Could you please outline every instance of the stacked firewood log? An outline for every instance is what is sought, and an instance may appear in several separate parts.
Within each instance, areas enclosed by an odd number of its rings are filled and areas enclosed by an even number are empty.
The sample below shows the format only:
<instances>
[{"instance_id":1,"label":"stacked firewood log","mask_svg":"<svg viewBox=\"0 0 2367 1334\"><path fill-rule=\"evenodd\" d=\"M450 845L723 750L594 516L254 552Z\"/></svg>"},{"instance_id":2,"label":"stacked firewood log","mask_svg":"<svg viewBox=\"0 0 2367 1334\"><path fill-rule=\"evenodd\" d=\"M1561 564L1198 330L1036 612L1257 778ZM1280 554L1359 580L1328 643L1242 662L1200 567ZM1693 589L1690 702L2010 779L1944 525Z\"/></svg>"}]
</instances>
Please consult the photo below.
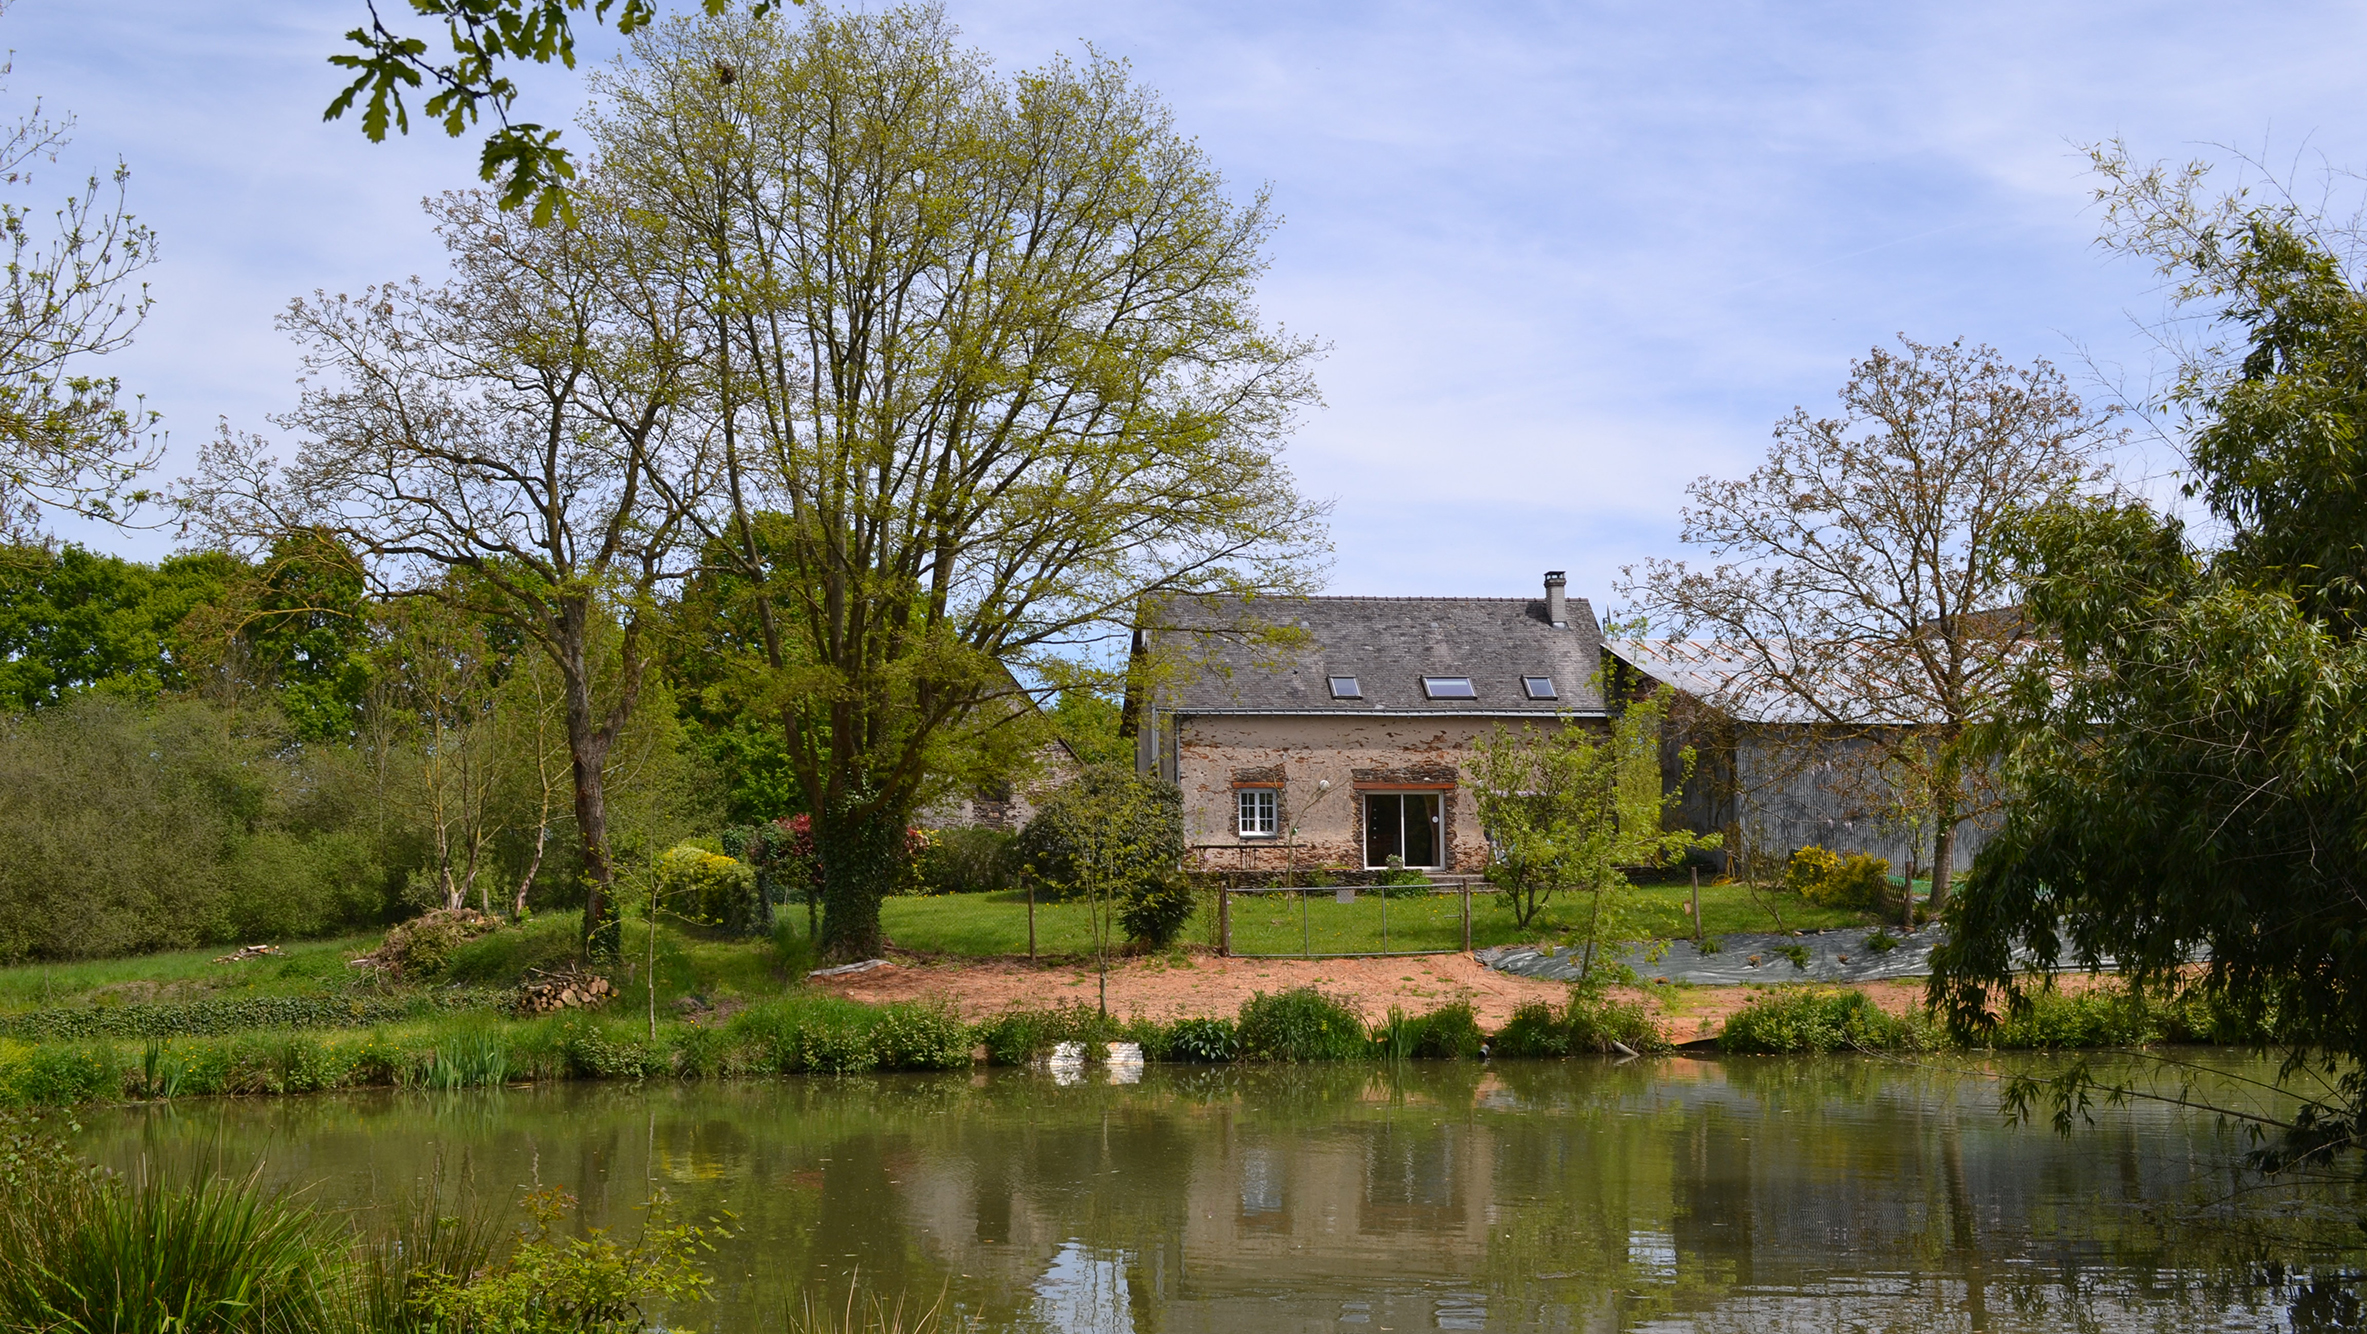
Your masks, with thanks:
<instances>
[{"instance_id":1,"label":"stacked firewood log","mask_svg":"<svg viewBox=\"0 0 2367 1334\"><path fill-rule=\"evenodd\" d=\"M615 987L607 978L578 970L555 972L533 970L520 987L513 1007L521 1017L553 1013L566 1009L590 1009L602 1007L616 995Z\"/></svg>"}]
</instances>

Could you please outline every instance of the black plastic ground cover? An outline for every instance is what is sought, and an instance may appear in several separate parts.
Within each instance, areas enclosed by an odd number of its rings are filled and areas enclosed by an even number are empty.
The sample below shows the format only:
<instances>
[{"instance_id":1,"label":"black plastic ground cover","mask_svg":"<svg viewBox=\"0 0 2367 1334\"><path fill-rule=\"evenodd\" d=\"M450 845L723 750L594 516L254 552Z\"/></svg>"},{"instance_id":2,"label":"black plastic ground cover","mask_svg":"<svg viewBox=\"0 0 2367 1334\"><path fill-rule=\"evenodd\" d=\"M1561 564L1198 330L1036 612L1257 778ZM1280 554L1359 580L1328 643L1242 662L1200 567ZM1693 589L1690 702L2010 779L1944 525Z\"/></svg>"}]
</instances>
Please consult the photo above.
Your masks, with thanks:
<instances>
[{"instance_id":1,"label":"black plastic ground cover","mask_svg":"<svg viewBox=\"0 0 2367 1334\"><path fill-rule=\"evenodd\" d=\"M1866 945L1875 933L1864 927L1801 934L1761 933L1727 935L1714 942L1720 948L1706 954L1689 941L1663 942L1665 949L1656 960L1645 945L1628 946L1620 959L1643 981L1684 981L1699 984L1777 984L1787 982L1858 982L1929 975L1931 950L1946 938L1936 926L1909 934L1891 933L1892 947L1886 950ZM1578 952L1553 946L1508 945L1477 950L1474 955L1487 967L1512 974L1561 981L1579 980L1582 960ZM1805 966L1786 953L1796 950Z\"/></svg>"}]
</instances>

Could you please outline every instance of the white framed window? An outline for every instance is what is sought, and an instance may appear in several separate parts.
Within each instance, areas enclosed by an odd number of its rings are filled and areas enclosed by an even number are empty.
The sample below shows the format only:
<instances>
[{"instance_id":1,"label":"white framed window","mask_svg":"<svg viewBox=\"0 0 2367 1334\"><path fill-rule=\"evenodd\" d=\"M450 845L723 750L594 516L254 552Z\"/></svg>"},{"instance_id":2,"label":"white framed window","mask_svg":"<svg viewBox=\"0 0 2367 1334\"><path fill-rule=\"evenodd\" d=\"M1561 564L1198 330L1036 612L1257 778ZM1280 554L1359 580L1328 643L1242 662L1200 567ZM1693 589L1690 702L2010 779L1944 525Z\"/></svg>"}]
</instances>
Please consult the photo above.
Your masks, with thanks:
<instances>
[{"instance_id":1,"label":"white framed window","mask_svg":"<svg viewBox=\"0 0 2367 1334\"><path fill-rule=\"evenodd\" d=\"M1243 788L1236 791L1239 835L1243 837L1270 837L1278 833L1278 791L1270 788Z\"/></svg>"},{"instance_id":2,"label":"white framed window","mask_svg":"<svg viewBox=\"0 0 2367 1334\"><path fill-rule=\"evenodd\" d=\"M1426 697L1430 699L1476 699L1476 693L1471 678L1464 676L1426 676L1421 679Z\"/></svg>"},{"instance_id":3,"label":"white framed window","mask_svg":"<svg viewBox=\"0 0 2367 1334\"><path fill-rule=\"evenodd\" d=\"M1559 697L1551 677L1531 675L1522 678L1526 695L1530 700L1552 700Z\"/></svg>"},{"instance_id":4,"label":"white framed window","mask_svg":"<svg viewBox=\"0 0 2367 1334\"><path fill-rule=\"evenodd\" d=\"M1329 690L1334 699L1361 699L1362 695L1358 678L1354 676L1335 676L1328 677Z\"/></svg>"}]
</instances>

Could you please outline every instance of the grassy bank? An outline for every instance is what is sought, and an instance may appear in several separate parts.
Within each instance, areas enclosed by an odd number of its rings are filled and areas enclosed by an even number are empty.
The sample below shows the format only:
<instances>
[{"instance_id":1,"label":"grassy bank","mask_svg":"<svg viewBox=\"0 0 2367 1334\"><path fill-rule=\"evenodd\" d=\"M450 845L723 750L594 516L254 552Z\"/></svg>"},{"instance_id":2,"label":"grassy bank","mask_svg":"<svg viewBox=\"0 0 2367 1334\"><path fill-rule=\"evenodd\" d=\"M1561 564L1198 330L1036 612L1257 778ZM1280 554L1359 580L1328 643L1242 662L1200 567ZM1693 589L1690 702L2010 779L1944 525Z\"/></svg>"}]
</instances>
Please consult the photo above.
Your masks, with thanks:
<instances>
[{"instance_id":1,"label":"grassy bank","mask_svg":"<svg viewBox=\"0 0 2367 1334\"><path fill-rule=\"evenodd\" d=\"M1415 1015L1395 1010L1375 1026L1320 991L1303 988L1252 998L1231 1018L1119 1019L1083 1006L1015 1010L974 1025L935 1005L869 1006L817 993L784 994L718 1019L648 1021L646 1015L575 1013L524 1020L471 1011L351 1031L278 1030L141 1040L0 1040L0 1104L37 1105L381 1087L436 1090L564 1080L677 1080L968 1068L977 1063L1017 1065L1041 1060L1070 1043L1083 1059L1100 1060L1111 1043L1135 1043L1151 1062L1524 1058L1665 1050L1669 1044L1646 1004L1576 988L1560 1006L1531 1002L1493 1033L1482 1030L1469 1006L1457 1003ZM1717 1046L1730 1053L1937 1050L1949 1045L1939 1027L1923 1015L1892 1016L1847 988L1787 987L1768 990L1727 1020ZM1986 1045L2000 1049L2138 1046L2166 1042L2245 1043L2258 1035L2197 1000L2148 1001L2106 987L2077 995L2043 995L2030 1013L2001 1023Z\"/></svg>"}]
</instances>

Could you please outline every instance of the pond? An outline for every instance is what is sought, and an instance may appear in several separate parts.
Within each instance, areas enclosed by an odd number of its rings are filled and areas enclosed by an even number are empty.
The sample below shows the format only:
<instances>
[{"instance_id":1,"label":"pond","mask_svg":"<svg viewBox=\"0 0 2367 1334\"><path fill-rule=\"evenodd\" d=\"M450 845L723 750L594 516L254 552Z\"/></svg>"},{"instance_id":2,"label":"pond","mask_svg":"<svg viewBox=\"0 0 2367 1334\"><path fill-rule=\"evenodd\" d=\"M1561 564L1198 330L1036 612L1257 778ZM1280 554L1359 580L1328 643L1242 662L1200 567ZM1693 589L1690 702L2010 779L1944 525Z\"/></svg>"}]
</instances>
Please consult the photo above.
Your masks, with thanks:
<instances>
[{"instance_id":1,"label":"pond","mask_svg":"<svg viewBox=\"0 0 2367 1334\"><path fill-rule=\"evenodd\" d=\"M2364 1199L2343 1182L2265 1188L2240 1166L2245 1140L2207 1115L2156 1105L2106 1109L2069 1137L2000 1120L1994 1080L1979 1071L1852 1057L1686 1059L1264 1069L1160 1067L1059 1077L1042 1071L681 1085L556 1085L462 1094L386 1093L203 1102L99 1112L85 1117L84 1148L115 1166L208 1159L303 1189L328 1208L385 1209L437 1167L491 1190L560 1184L580 1196L588 1221L634 1227L637 1208L660 1187L697 1217L729 1209L737 1232L716 1254L718 1303L673 1315L699 1330L779 1330L793 1292L849 1283L949 1302L981 1329L1040 1331L1710 1330L2350 1328ZM2247 1057L2208 1057L2231 1075L2266 1072Z\"/></svg>"}]
</instances>

